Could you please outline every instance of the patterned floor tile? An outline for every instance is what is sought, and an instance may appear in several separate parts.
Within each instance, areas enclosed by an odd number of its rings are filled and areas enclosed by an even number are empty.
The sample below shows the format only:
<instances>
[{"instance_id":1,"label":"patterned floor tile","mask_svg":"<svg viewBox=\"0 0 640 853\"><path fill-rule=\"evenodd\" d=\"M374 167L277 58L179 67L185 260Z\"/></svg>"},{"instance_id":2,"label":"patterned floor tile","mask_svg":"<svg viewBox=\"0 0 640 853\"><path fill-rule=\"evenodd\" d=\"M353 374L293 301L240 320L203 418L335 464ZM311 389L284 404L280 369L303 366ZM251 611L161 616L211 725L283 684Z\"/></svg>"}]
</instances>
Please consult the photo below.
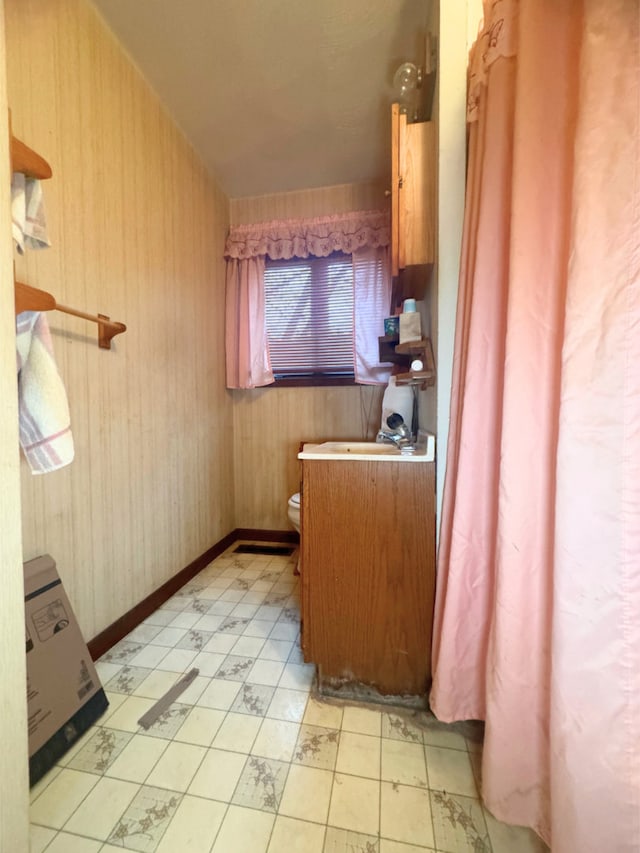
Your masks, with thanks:
<instances>
[{"instance_id":1,"label":"patterned floor tile","mask_svg":"<svg viewBox=\"0 0 640 853\"><path fill-rule=\"evenodd\" d=\"M108 843L143 853L154 853L170 821L174 815L182 799L181 794L149 786L143 786L115 826L108 838Z\"/></svg>"},{"instance_id":2,"label":"patterned floor tile","mask_svg":"<svg viewBox=\"0 0 640 853\"><path fill-rule=\"evenodd\" d=\"M315 667L304 662L299 638L300 582L292 575L298 551L290 558L233 553L234 544L96 663L111 704L104 715L32 791L33 853L104 853L127 849L150 853L346 853L466 853L549 853L530 830L503 825L482 809L476 793L481 763L483 727L479 722L441 724L431 713L362 704L326 701L313 695ZM194 665L200 674L148 731L140 729L138 719Z\"/></svg>"},{"instance_id":3,"label":"patterned floor tile","mask_svg":"<svg viewBox=\"0 0 640 853\"><path fill-rule=\"evenodd\" d=\"M125 639L116 645L100 658L101 662L118 663L124 664L129 662L145 648L145 643L131 642Z\"/></svg>"},{"instance_id":4,"label":"patterned floor tile","mask_svg":"<svg viewBox=\"0 0 640 853\"><path fill-rule=\"evenodd\" d=\"M254 659L235 655L228 655L224 660L215 674L215 678L243 682L247 680L247 676L254 664Z\"/></svg>"},{"instance_id":5,"label":"patterned floor tile","mask_svg":"<svg viewBox=\"0 0 640 853\"><path fill-rule=\"evenodd\" d=\"M253 755L249 755L233 796L232 801L235 804L272 812L277 812L282 796L289 767L289 763Z\"/></svg>"},{"instance_id":6,"label":"patterned floor tile","mask_svg":"<svg viewBox=\"0 0 640 853\"><path fill-rule=\"evenodd\" d=\"M98 728L86 744L69 762L67 766L72 769L85 771L102 775L113 763L131 739L134 734L107 728Z\"/></svg>"},{"instance_id":7,"label":"patterned floor tile","mask_svg":"<svg viewBox=\"0 0 640 853\"><path fill-rule=\"evenodd\" d=\"M176 648L192 649L196 651L201 652L209 641L214 636L213 632L197 630L191 626L184 637L176 644Z\"/></svg>"},{"instance_id":8,"label":"patterned floor tile","mask_svg":"<svg viewBox=\"0 0 640 853\"><path fill-rule=\"evenodd\" d=\"M419 744L423 744L423 736L421 728L412 721L403 716L388 711L383 713L382 718L382 736L386 738L390 738L398 740L403 740Z\"/></svg>"},{"instance_id":9,"label":"patterned floor tile","mask_svg":"<svg viewBox=\"0 0 640 853\"><path fill-rule=\"evenodd\" d=\"M227 617L220 625L218 629L221 632L226 633L237 634L239 635L244 633L251 620L246 617Z\"/></svg>"},{"instance_id":10,"label":"patterned floor tile","mask_svg":"<svg viewBox=\"0 0 640 853\"><path fill-rule=\"evenodd\" d=\"M172 739L182 725L185 719L191 710L191 705L173 703L169 709L161 714L158 718L144 733L149 736Z\"/></svg>"},{"instance_id":11,"label":"patterned floor tile","mask_svg":"<svg viewBox=\"0 0 640 853\"><path fill-rule=\"evenodd\" d=\"M328 770L334 770L340 737L340 731L336 729L328 729L323 727L302 725L292 759L296 763Z\"/></svg>"},{"instance_id":12,"label":"patterned floor tile","mask_svg":"<svg viewBox=\"0 0 640 853\"><path fill-rule=\"evenodd\" d=\"M271 702L273 696L275 692L275 688L263 685L258 685L247 683L243 683L239 693L230 709L239 713L244 713L253 714L257 716L264 717Z\"/></svg>"},{"instance_id":13,"label":"patterned floor tile","mask_svg":"<svg viewBox=\"0 0 640 853\"><path fill-rule=\"evenodd\" d=\"M154 671L148 668L126 665L120 668L119 672L104 685L106 689L114 692L128 694L135 692L136 688Z\"/></svg>"},{"instance_id":14,"label":"patterned floor tile","mask_svg":"<svg viewBox=\"0 0 640 853\"><path fill-rule=\"evenodd\" d=\"M491 844L483 815L482 805L476 800L471 798L448 793L444 791L432 791L430 795L436 846L443 853L488 853L492 853Z\"/></svg>"}]
</instances>

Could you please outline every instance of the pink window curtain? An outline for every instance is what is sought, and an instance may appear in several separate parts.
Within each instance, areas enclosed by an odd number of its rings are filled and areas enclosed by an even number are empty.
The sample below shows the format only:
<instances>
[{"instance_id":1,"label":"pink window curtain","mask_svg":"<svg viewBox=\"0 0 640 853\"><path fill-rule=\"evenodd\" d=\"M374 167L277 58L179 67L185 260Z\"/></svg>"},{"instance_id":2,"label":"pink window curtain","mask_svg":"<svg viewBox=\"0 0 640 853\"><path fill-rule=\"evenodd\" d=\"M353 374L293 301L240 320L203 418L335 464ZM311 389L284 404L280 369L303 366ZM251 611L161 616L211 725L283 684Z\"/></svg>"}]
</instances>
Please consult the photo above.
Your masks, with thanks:
<instances>
[{"instance_id":1,"label":"pink window curtain","mask_svg":"<svg viewBox=\"0 0 640 853\"><path fill-rule=\"evenodd\" d=\"M225 248L227 262L226 281L226 359L227 387L249 389L273 383L274 379L270 366L264 314L264 275L265 255L274 260L296 257L325 257L338 250L354 256L355 300L368 299L367 304L359 304L354 318L356 329L354 373L358 382L373 384L385 382L389 371L373 364L374 339L377 359L377 335L382 333L390 302L388 260L384 261L382 274L365 270L365 259L377 257L386 258L390 241L390 222L388 212L373 210L300 220L278 220L256 224L234 226L230 231ZM378 326L365 328L374 319Z\"/></svg>"},{"instance_id":2,"label":"pink window curtain","mask_svg":"<svg viewBox=\"0 0 640 853\"><path fill-rule=\"evenodd\" d=\"M636 853L640 848L640 338L640 4L626 0L558 2L553 0L485 1L485 28L472 54L469 95L470 125L469 175L458 309L450 428L438 564L431 704L436 715L446 721L477 718L487 721L482 768L484 802L498 819L535 828L556 853Z\"/></svg>"},{"instance_id":3,"label":"pink window curtain","mask_svg":"<svg viewBox=\"0 0 640 853\"><path fill-rule=\"evenodd\" d=\"M391 373L391 366L380 364L378 337L384 332L384 319L388 316L391 298L391 281L389 273L389 247L368 247L354 251L352 256L354 289L354 371L355 381L361 384L387 384Z\"/></svg>"},{"instance_id":4,"label":"pink window curtain","mask_svg":"<svg viewBox=\"0 0 640 853\"><path fill-rule=\"evenodd\" d=\"M265 260L263 254L240 261L229 257L226 266L226 327L225 331L227 388L248 389L267 385L275 382L270 364L266 336L264 294L264 276Z\"/></svg>"}]
</instances>

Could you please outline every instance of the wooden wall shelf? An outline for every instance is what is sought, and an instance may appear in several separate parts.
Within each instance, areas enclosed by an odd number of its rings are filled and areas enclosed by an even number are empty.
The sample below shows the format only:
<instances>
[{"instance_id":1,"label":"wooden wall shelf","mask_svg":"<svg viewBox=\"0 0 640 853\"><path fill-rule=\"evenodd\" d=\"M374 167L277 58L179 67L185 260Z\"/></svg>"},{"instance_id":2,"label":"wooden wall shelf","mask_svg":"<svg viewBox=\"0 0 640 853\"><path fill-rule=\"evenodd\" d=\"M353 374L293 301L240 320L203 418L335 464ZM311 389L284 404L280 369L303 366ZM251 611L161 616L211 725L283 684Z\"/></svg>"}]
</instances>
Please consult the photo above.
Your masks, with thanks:
<instances>
[{"instance_id":1,"label":"wooden wall shelf","mask_svg":"<svg viewBox=\"0 0 640 853\"><path fill-rule=\"evenodd\" d=\"M80 310L59 304L53 295L47 292L15 280L15 308L16 314L26 311L43 311L56 310L91 321L98 324L98 343L100 348L111 349L111 340L117 335L126 331L126 324L113 321L106 315L101 314L93 315ZM10 132L10 145L11 167L13 172L20 172L28 177L41 180L52 178L52 170L48 162ZM11 116L9 122L11 128Z\"/></svg>"},{"instance_id":2,"label":"wooden wall shelf","mask_svg":"<svg viewBox=\"0 0 640 853\"><path fill-rule=\"evenodd\" d=\"M409 367L413 359L419 358L424 362L422 371L398 370L393 374L397 385L418 385L423 390L435 384L436 374L431 342L429 338L423 338L418 341L412 341L401 344L396 342L397 340L387 336L379 337L379 345L380 361L386 363L393 363L401 367Z\"/></svg>"},{"instance_id":3,"label":"wooden wall shelf","mask_svg":"<svg viewBox=\"0 0 640 853\"><path fill-rule=\"evenodd\" d=\"M26 311L40 311L57 310L64 313L82 318L98 324L98 343L100 348L111 349L111 340L117 335L126 331L126 324L110 320L108 316L100 314L93 315L58 303L53 295L47 292L16 281L15 286L15 306L16 314Z\"/></svg>"},{"instance_id":4,"label":"wooden wall shelf","mask_svg":"<svg viewBox=\"0 0 640 853\"><path fill-rule=\"evenodd\" d=\"M10 140L10 151L12 171L16 172L20 172L31 178L40 179L48 179L52 177L52 170L47 161L12 134Z\"/></svg>"}]
</instances>

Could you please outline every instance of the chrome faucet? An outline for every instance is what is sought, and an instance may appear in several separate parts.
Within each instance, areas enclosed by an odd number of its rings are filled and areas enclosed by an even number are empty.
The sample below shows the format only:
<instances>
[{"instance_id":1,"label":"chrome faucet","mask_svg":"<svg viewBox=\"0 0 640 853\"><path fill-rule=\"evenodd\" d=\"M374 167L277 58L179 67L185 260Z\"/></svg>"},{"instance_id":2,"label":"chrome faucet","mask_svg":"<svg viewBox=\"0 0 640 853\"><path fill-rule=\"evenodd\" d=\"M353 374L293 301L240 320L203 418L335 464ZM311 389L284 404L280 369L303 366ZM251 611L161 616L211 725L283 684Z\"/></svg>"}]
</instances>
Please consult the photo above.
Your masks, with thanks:
<instances>
[{"instance_id":1,"label":"chrome faucet","mask_svg":"<svg viewBox=\"0 0 640 853\"><path fill-rule=\"evenodd\" d=\"M413 452L415 449L413 438L409 429L406 425L402 416L397 413L393 413L387 419L387 423L389 430L382 428L378 431L376 438L376 443L390 443L396 446L400 450L406 452Z\"/></svg>"}]
</instances>

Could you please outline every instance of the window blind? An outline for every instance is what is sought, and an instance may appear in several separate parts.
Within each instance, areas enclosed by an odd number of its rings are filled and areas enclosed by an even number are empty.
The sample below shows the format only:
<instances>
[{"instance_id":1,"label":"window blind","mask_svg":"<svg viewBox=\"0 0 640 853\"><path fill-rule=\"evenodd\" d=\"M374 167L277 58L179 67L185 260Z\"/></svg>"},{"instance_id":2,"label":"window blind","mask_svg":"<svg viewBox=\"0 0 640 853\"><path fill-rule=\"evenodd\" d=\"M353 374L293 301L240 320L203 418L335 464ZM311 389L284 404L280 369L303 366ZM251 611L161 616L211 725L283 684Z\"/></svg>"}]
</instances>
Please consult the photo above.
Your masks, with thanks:
<instances>
[{"instance_id":1,"label":"window blind","mask_svg":"<svg viewBox=\"0 0 640 853\"><path fill-rule=\"evenodd\" d=\"M326 258L311 258L274 261L267 259L265 271L265 312L271 365L275 378L313 376L330 376L353 377L353 355L354 343L353 320L353 276L351 256L337 252Z\"/></svg>"}]
</instances>

